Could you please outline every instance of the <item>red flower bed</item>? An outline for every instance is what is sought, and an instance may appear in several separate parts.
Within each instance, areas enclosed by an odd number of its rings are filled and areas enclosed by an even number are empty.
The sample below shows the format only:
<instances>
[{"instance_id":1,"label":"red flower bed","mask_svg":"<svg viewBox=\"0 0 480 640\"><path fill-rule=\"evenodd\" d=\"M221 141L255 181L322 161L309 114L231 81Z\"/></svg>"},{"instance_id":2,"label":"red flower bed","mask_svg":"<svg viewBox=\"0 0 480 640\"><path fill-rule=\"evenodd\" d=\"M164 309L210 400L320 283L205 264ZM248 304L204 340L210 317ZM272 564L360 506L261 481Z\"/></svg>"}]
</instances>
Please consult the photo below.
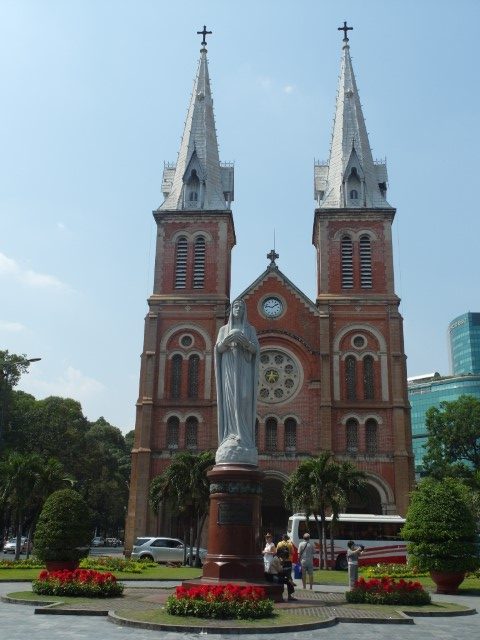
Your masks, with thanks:
<instances>
[{"instance_id":1,"label":"red flower bed","mask_svg":"<svg viewBox=\"0 0 480 640\"><path fill-rule=\"evenodd\" d=\"M81 596L92 597L109 597L121 595L124 588L123 584L118 583L114 575L109 572L102 572L86 569L76 569L74 570L49 571L43 570L37 579L32 582L32 588L34 592L43 595Z\"/></svg>"},{"instance_id":2,"label":"red flower bed","mask_svg":"<svg viewBox=\"0 0 480 640\"><path fill-rule=\"evenodd\" d=\"M182 586L177 587L175 593L167 599L166 608L167 612L173 615L194 616L202 618L211 618L226 619L230 618L247 619L253 619L271 616L273 612L273 601L267 599L266 590L260 587L248 586L243 587L229 583L225 585L204 585L188 589Z\"/></svg>"},{"instance_id":3,"label":"red flower bed","mask_svg":"<svg viewBox=\"0 0 480 640\"><path fill-rule=\"evenodd\" d=\"M391 577L373 578L366 581L363 577L356 581L354 588L346 593L347 602L354 603L385 604L418 605L429 604L431 600L429 595L424 589L420 582L401 579L397 581Z\"/></svg>"}]
</instances>

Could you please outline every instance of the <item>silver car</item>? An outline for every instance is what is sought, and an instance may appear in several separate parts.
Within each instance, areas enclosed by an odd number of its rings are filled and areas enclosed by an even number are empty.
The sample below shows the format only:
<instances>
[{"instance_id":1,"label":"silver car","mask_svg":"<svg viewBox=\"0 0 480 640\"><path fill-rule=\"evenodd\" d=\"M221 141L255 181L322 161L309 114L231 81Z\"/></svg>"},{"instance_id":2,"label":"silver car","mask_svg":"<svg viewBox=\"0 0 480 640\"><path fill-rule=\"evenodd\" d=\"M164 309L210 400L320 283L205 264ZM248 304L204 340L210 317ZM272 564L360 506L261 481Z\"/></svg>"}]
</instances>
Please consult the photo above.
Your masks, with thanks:
<instances>
[{"instance_id":1,"label":"silver car","mask_svg":"<svg viewBox=\"0 0 480 640\"><path fill-rule=\"evenodd\" d=\"M140 537L135 540L131 555L131 560L139 560L143 559L153 561L159 563L183 563L184 559L184 544L180 539L164 537ZM207 549L199 548L199 555L202 565L206 557ZM193 548L193 557L195 562L197 553L197 549ZM187 564L189 564L189 549L187 546Z\"/></svg>"}]
</instances>

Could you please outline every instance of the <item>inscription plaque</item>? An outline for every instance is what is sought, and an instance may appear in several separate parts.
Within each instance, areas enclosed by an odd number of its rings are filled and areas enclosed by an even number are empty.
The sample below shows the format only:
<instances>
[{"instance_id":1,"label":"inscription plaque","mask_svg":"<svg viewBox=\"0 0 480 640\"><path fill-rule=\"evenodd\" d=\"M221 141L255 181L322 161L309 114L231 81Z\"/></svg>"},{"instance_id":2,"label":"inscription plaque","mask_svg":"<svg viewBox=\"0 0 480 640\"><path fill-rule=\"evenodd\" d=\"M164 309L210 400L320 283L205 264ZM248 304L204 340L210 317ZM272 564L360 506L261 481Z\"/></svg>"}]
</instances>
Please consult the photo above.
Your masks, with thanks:
<instances>
[{"instance_id":1,"label":"inscription plaque","mask_svg":"<svg viewBox=\"0 0 480 640\"><path fill-rule=\"evenodd\" d=\"M252 505L237 503L219 502L218 507L217 524L226 525L251 525L253 516Z\"/></svg>"}]
</instances>

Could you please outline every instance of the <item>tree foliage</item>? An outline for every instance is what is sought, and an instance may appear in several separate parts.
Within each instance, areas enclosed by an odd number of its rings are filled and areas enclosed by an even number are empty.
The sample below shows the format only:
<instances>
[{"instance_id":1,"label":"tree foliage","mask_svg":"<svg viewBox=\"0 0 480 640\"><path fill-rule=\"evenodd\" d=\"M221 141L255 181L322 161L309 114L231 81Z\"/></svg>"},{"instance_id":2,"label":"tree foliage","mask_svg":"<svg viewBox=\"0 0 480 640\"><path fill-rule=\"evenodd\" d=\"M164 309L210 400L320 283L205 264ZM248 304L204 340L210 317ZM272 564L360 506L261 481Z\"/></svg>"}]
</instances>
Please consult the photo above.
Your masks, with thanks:
<instances>
[{"instance_id":1,"label":"tree foliage","mask_svg":"<svg viewBox=\"0 0 480 640\"><path fill-rule=\"evenodd\" d=\"M305 513L308 527L308 516L313 515L317 524L318 537L321 542L320 567L327 568L326 520L327 515L332 514L334 522L343 507L347 506L349 493L364 485L365 474L348 462L338 463L334 460L331 452L323 452L320 456L310 458L302 462L290 477L284 488L285 504L293 511Z\"/></svg>"},{"instance_id":2,"label":"tree foliage","mask_svg":"<svg viewBox=\"0 0 480 640\"><path fill-rule=\"evenodd\" d=\"M424 462L428 474L441 479L445 474L471 478L475 470L480 470L480 400L473 396L463 395L454 401L445 401L440 403L440 408L432 407L427 411L426 422L428 437Z\"/></svg>"},{"instance_id":3,"label":"tree foliage","mask_svg":"<svg viewBox=\"0 0 480 640\"><path fill-rule=\"evenodd\" d=\"M425 478L412 495L406 518L406 523L402 530L402 536L408 541L407 549L411 563L421 571L431 570L442 571L457 571L474 570L478 565L478 557L476 553L476 520L473 513L471 497L467 488L459 481L449 477L440 482L433 478Z\"/></svg>"}]
</instances>

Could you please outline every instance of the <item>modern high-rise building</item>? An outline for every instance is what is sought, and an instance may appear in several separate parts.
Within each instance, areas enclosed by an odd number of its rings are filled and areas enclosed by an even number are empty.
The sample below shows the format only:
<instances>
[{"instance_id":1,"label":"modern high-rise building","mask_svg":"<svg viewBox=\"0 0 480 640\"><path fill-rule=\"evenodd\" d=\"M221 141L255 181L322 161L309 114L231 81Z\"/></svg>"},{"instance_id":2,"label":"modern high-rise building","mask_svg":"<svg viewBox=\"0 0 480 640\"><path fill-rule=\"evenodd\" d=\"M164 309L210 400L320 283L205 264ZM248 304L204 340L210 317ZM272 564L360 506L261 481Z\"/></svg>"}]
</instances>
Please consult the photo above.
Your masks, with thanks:
<instances>
[{"instance_id":1,"label":"modern high-rise building","mask_svg":"<svg viewBox=\"0 0 480 640\"><path fill-rule=\"evenodd\" d=\"M459 316L450 322L448 329L449 333L450 352L452 375L468 374L480 374L480 312L468 312Z\"/></svg>"},{"instance_id":2,"label":"modern high-rise building","mask_svg":"<svg viewBox=\"0 0 480 640\"><path fill-rule=\"evenodd\" d=\"M346 25L329 161L314 166L314 190L316 206L312 220L312 240L317 253L317 297L313 301L277 267L278 254L271 250L265 270L242 292L250 323L256 328L260 344L260 375L255 433L260 467L264 472L262 524L278 534L285 529L289 514L285 508L282 489L290 474L306 459L329 450L338 461L350 461L366 473L366 489L350 496L349 510L373 513L405 513L414 478L402 319L394 286L393 253L391 229L396 211L387 200L387 166L373 159L353 69ZM203 42L177 162L165 165L163 177L163 203L152 213L158 229L153 293L148 300L140 378L126 534L127 552L138 534L178 534L178 522L165 508L158 516L151 513L148 503L149 482L168 467L174 452L215 450L218 443L213 351L220 326L225 324L230 304L231 253L236 242L232 204L234 200L234 167L219 160L206 46ZM296 210L286 224L295 225Z\"/></svg>"},{"instance_id":3,"label":"modern high-rise building","mask_svg":"<svg viewBox=\"0 0 480 640\"><path fill-rule=\"evenodd\" d=\"M408 393L411 406L412 434L412 440L416 472L421 474L423 467L423 458L427 441L426 414L427 410L432 407L439 407L441 402L457 400L461 395L471 395L480 399L480 313L468 312L459 316L450 322L448 329L449 333L449 344L452 375L442 376L438 373L412 377L408 379Z\"/></svg>"}]
</instances>

